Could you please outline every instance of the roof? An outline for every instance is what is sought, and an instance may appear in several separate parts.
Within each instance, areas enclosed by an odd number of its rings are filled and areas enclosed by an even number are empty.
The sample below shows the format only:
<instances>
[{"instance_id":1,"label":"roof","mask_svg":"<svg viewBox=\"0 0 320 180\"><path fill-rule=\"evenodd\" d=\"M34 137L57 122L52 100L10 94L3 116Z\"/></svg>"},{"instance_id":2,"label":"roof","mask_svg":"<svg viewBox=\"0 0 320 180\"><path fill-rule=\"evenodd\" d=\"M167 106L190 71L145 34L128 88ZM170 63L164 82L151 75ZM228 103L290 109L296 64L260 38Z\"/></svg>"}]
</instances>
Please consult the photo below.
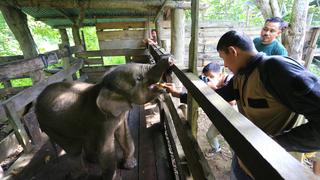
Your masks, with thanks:
<instances>
[{"instance_id":1,"label":"roof","mask_svg":"<svg viewBox=\"0 0 320 180\"><path fill-rule=\"evenodd\" d=\"M93 26L97 23L112 22L138 22L150 20L153 21L156 16L165 2L166 3L163 9L173 8L171 7L180 8L186 8L190 7L190 1L183 1L171 0L167 1L153 0L14 0L16 1L8 0L2 0L0 4L8 4L21 9L22 11L38 20L43 22L54 28L69 27L74 25L85 26Z\"/></svg>"}]
</instances>

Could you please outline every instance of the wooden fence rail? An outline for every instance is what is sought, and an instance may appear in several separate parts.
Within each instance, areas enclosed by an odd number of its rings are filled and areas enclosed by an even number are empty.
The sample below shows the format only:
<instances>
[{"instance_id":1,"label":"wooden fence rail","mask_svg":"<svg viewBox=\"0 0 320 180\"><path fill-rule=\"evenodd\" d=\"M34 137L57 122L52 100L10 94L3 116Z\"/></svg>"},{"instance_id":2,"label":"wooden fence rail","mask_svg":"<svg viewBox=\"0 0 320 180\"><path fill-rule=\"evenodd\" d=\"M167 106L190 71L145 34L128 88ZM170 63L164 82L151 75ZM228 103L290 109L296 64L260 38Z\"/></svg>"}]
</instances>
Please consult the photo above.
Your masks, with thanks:
<instances>
[{"instance_id":1,"label":"wooden fence rail","mask_svg":"<svg viewBox=\"0 0 320 180\"><path fill-rule=\"evenodd\" d=\"M83 64L83 60L78 60L68 69L62 70L55 74L51 76L47 79L38 83L33 86L26 89L20 92L14 96L0 103L0 120L2 121L6 119L9 119L10 124L13 128L18 141L23 147L27 152L29 149L28 142L29 144L29 138L17 112L21 111L26 105L35 100L45 87L53 83L61 81L75 73L75 72L81 68Z\"/></svg>"},{"instance_id":2,"label":"wooden fence rail","mask_svg":"<svg viewBox=\"0 0 320 180\"><path fill-rule=\"evenodd\" d=\"M78 52L82 51L83 48L80 46L75 46L68 48L64 48L60 50L51 51L41 55L32 59L23 59L11 61L9 61L6 63L2 63L0 66L0 80L5 80L17 77L17 76L21 76L27 73L42 69L46 67L47 65L57 63L60 58L70 56L75 53Z\"/></svg>"},{"instance_id":3,"label":"wooden fence rail","mask_svg":"<svg viewBox=\"0 0 320 180\"><path fill-rule=\"evenodd\" d=\"M209 87L195 75L191 73L184 73L175 66L173 66L173 71L187 89L188 91L204 111L238 156L248 168L256 179L288 179L292 180L311 179L317 179L317 177L288 153L279 145L249 120L241 114L236 111L213 90ZM186 157L187 159L192 159L192 157ZM175 118L174 121L178 121Z\"/></svg>"}]
</instances>

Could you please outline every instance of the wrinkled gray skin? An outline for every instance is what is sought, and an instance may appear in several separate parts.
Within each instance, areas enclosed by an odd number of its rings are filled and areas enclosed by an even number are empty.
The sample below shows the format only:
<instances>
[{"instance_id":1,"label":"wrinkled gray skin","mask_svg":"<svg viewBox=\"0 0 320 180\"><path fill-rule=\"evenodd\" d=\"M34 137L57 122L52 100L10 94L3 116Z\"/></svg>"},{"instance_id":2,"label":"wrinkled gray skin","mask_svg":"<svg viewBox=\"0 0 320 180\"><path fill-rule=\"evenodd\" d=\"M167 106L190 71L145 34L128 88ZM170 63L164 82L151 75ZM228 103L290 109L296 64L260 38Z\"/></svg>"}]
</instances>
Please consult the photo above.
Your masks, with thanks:
<instances>
[{"instance_id":1,"label":"wrinkled gray skin","mask_svg":"<svg viewBox=\"0 0 320 180\"><path fill-rule=\"evenodd\" d=\"M72 169L70 174L72 178L77 178L89 173L94 173L90 169L95 163L99 170L97 174L102 173L103 179L111 179L115 178L116 160L114 138L118 141L123 151L124 159L124 168L133 168L137 165L134 156L134 144L128 126L127 120L128 112L133 104L144 104L152 100L160 94L161 90L157 87L152 85L160 80L161 75L169 66L169 61L162 61L155 66L144 64L131 64L121 65L106 73L102 81L96 84L91 84L80 82L61 82L50 85L39 95L36 105L36 114L41 128L50 138L64 149L69 156Z\"/></svg>"}]
</instances>

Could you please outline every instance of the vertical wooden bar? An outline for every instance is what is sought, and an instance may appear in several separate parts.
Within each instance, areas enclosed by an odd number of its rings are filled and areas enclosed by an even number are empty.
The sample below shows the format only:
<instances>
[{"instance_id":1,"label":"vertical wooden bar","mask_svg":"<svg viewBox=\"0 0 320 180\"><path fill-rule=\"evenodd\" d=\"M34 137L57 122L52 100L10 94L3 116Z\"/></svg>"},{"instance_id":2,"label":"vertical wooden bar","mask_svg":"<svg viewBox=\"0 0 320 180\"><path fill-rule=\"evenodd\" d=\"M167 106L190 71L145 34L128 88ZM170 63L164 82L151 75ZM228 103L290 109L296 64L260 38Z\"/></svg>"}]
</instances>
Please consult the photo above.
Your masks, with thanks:
<instances>
[{"instance_id":1,"label":"vertical wooden bar","mask_svg":"<svg viewBox=\"0 0 320 180\"><path fill-rule=\"evenodd\" d=\"M22 123L21 123L19 115L18 115L13 103L11 102L9 102L4 105L4 106L7 116L9 120L10 124L14 130L14 132L18 141L26 152L29 152L31 149L29 141L29 138L25 129Z\"/></svg>"},{"instance_id":2,"label":"vertical wooden bar","mask_svg":"<svg viewBox=\"0 0 320 180\"><path fill-rule=\"evenodd\" d=\"M76 46L81 45L80 33L79 32L79 27L75 26L72 26L72 32L75 45Z\"/></svg>"},{"instance_id":3,"label":"vertical wooden bar","mask_svg":"<svg viewBox=\"0 0 320 180\"><path fill-rule=\"evenodd\" d=\"M185 44L185 17L184 10L182 9L174 9L170 11L172 11L171 24L171 53L175 58L175 63L178 67L183 65L184 60L184 56L185 48L184 50Z\"/></svg>"},{"instance_id":4,"label":"vertical wooden bar","mask_svg":"<svg viewBox=\"0 0 320 180\"><path fill-rule=\"evenodd\" d=\"M199 12L199 1L197 0L192 0L191 3L191 16L192 20L191 35L191 39L189 49L189 69L193 74L198 75L197 69L198 53L198 30L199 26L198 22ZM199 107L197 103L192 97L189 93L188 95L188 112L187 119L191 126L192 135L196 138L197 136L197 131L198 127L197 123L198 115L198 109Z\"/></svg>"},{"instance_id":5,"label":"vertical wooden bar","mask_svg":"<svg viewBox=\"0 0 320 180\"><path fill-rule=\"evenodd\" d=\"M160 22L163 18L161 17L163 16L159 17L160 18L156 20L155 24L157 35L157 42L160 47L162 47L161 36L162 36L162 32L161 28L162 30L160 23Z\"/></svg>"},{"instance_id":6,"label":"vertical wooden bar","mask_svg":"<svg viewBox=\"0 0 320 180\"><path fill-rule=\"evenodd\" d=\"M61 49L67 47L67 48L70 47L69 39L66 29L59 29L59 31L61 38L62 43L61 44L59 48ZM62 57L63 64L63 68L65 69L69 69L71 65L70 62L71 58L69 57L64 57L63 59ZM65 78L70 81L72 80L72 76Z\"/></svg>"},{"instance_id":7,"label":"vertical wooden bar","mask_svg":"<svg viewBox=\"0 0 320 180\"><path fill-rule=\"evenodd\" d=\"M304 60L305 62L305 67L308 69L311 64L313 60L315 51L317 47L317 40L319 37L320 32L320 28L318 27L316 27L311 29L312 32L311 37L309 42L309 46L307 50L306 51L306 55Z\"/></svg>"}]
</instances>

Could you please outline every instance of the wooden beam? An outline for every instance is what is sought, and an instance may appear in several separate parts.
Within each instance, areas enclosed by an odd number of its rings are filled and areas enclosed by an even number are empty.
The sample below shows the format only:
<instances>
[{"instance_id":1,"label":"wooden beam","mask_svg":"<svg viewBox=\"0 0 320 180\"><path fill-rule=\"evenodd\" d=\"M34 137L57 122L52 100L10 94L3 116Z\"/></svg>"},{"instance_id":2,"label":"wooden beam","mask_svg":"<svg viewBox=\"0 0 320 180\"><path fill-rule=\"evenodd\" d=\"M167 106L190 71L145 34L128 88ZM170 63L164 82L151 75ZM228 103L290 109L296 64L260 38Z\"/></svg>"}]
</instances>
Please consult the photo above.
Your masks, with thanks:
<instances>
[{"instance_id":1,"label":"wooden beam","mask_svg":"<svg viewBox=\"0 0 320 180\"><path fill-rule=\"evenodd\" d=\"M4 5L0 5L0 9L5 20L10 29L14 35L19 44L24 56L24 58L32 58L37 56L38 54L35 42L29 29L27 22L27 16L19 9L15 7L11 6Z\"/></svg>"},{"instance_id":2,"label":"wooden beam","mask_svg":"<svg viewBox=\"0 0 320 180\"><path fill-rule=\"evenodd\" d=\"M79 27L75 25L73 26L72 27L72 33L74 42L76 46L81 46L82 43L81 42L80 34L79 29Z\"/></svg>"},{"instance_id":3,"label":"wooden beam","mask_svg":"<svg viewBox=\"0 0 320 180\"><path fill-rule=\"evenodd\" d=\"M4 106L9 103L16 111L20 111L21 110L28 104L36 99L38 95L42 92L45 87L53 83L62 81L63 80L67 77L71 75L81 68L83 64L83 60L80 60L73 64L69 70L62 70L55 74L49 77L44 81L38 83L31 87L24 90L12 97L0 103L0 119L5 119L6 117L4 113Z\"/></svg>"},{"instance_id":4,"label":"wooden beam","mask_svg":"<svg viewBox=\"0 0 320 180\"><path fill-rule=\"evenodd\" d=\"M156 15L154 19L154 22L156 22L160 16L161 15L163 15L163 11L167 2L169 1L167 0L165 0L162 5L160 9L158 10Z\"/></svg>"},{"instance_id":5,"label":"wooden beam","mask_svg":"<svg viewBox=\"0 0 320 180\"><path fill-rule=\"evenodd\" d=\"M69 12L67 12L63 9L54 8L58 11L58 12L62 14L65 18L70 20L72 24L76 25L74 24L76 24L75 18L71 17L68 13Z\"/></svg>"},{"instance_id":6,"label":"wooden beam","mask_svg":"<svg viewBox=\"0 0 320 180\"><path fill-rule=\"evenodd\" d=\"M307 168L288 153L278 144L249 120L235 110L214 91L195 75L191 73L186 74L186 75L175 66L172 66L173 71L178 77L187 89L189 94L193 96L212 122L245 165L253 175L255 179L282 179L298 180L305 179L317 179L317 177Z\"/></svg>"},{"instance_id":7,"label":"wooden beam","mask_svg":"<svg viewBox=\"0 0 320 180\"><path fill-rule=\"evenodd\" d=\"M9 62L0 66L0 80L13 78L17 76L20 76L27 73L42 69L47 65L44 64L51 64L59 62L57 61L62 57L69 56L69 48L65 48L61 50L57 50L49 52L48 52L33 59L25 59L12 62ZM75 46L70 48L70 53L80 52L82 49L82 47L78 46L79 47Z\"/></svg>"},{"instance_id":8,"label":"wooden beam","mask_svg":"<svg viewBox=\"0 0 320 180\"><path fill-rule=\"evenodd\" d=\"M8 4L19 7L26 7L49 8L79 8L82 6L87 7L93 9L125 9L125 10L129 9L144 12L148 12L152 11L156 12L159 7L161 7L162 3L161 1L116 1L118 0L104 1L98 0L82 1L80 2L72 0L49 1L37 0L20 0L16 1L1 1L0 4L4 5ZM166 7L171 8L190 9L192 3L185 1L169 1L166 3ZM200 7L205 9L209 6L205 4Z\"/></svg>"},{"instance_id":9,"label":"wooden beam","mask_svg":"<svg viewBox=\"0 0 320 180\"><path fill-rule=\"evenodd\" d=\"M15 136L14 132L11 132L10 134L5 137L5 138L1 140L0 145L0 162L1 162L7 158L14 153L15 153L16 149L17 149L19 144L16 137Z\"/></svg>"},{"instance_id":10,"label":"wooden beam","mask_svg":"<svg viewBox=\"0 0 320 180\"><path fill-rule=\"evenodd\" d=\"M14 102L8 102L4 104L4 108L10 124L14 131L16 137L19 143L23 148L26 151L24 152L29 152L31 149L31 145L29 141L29 137L22 123L21 122L20 117L17 112L18 111L15 107L13 103Z\"/></svg>"},{"instance_id":11,"label":"wooden beam","mask_svg":"<svg viewBox=\"0 0 320 180\"><path fill-rule=\"evenodd\" d=\"M198 75L197 69L198 55L198 41L199 21L198 23L199 15L199 1L197 0L192 0L191 18L192 20L191 34L191 38L189 48L189 62L188 67L189 71L196 75ZM192 97L192 95L188 96L188 109L188 113L187 118L190 123L192 132L195 138L196 137L197 137L198 126L197 122L198 118L198 109L199 107L197 103Z\"/></svg>"},{"instance_id":12,"label":"wooden beam","mask_svg":"<svg viewBox=\"0 0 320 180\"><path fill-rule=\"evenodd\" d=\"M93 57L110 56L135 56L144 55L148 55L148 54L147 50L143 49L112 49L108 50L103 50L91 51L87 51L78 53L76 54L80 57L85 57L83 58L89 57Z\"/></svg>"},{"instance_id":13,"label":"wooden beam","mask_svg":"<svg viewBox=\"0 0 320 180\"><path fill-rule=\"evenodd\" d=\"M311 37L309 43L308 43L309 45L306 51L306 55L304 60L305 62L304 66L308 69L311 64L314 57L315 52L317 47L317 41L319 37L320 33L320 27L315 27L310 30L311 32Z\"/></svg>"}]
</instances>

